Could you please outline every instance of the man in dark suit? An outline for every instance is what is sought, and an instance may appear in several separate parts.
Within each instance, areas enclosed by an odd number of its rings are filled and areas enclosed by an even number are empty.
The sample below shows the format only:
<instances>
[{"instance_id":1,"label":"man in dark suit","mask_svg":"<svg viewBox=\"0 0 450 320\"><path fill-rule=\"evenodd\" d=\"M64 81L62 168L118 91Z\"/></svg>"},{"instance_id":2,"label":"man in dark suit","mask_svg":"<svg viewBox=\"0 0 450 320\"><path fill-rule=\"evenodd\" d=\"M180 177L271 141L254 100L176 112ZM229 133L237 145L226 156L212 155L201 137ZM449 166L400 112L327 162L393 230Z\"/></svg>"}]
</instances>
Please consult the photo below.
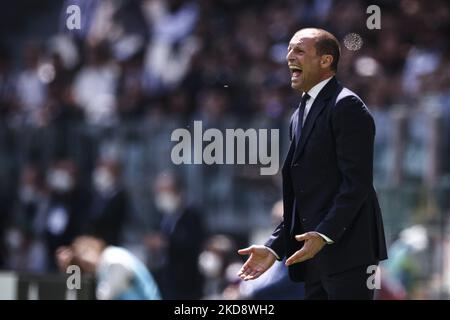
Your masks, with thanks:
<instances>
[{"instance_id":1,"label":"man in dark suit","mask_svg":"<svg viewBox=\"0 0 450 320\"><path fill-rule=\"evenodd\" d=\"M362 100L353 92L341 86L335 78L340 52L339 43L335 37L325 30L310 28L298 31L290 41L286 58L291 72L291 87L303 93L300 105L291 118L290 128L291 144L282 170L283 186L284 219L264 246L256 245L240 250L239 255L251 255L238 273L243 280L255 279L271 267L276 259L281 260L285 257L291 279L295 281L304 281L306 299L373 299L374 291L370 283L369 266L376 265L387 257L381 212L373 185L373 152L375 129L374 121Z\"/></svg>"},{"instance_id":2,"label":"man in dark suit","mask_svg":"<svg viewBox=\"0 0 450 320\"><path fill-rule=\"evenodd\" d=\"M145 241L150 250L151 259L159 259L159 268L153 271L160 287L163 298L171 300L198 299L202 298L204 281L199 268L198 260L206 235L206 229L201 212L186 200L184 181L181 176L171 171L164 171L157 176L154 185L154 200L156 208L161 217L158 230L146 236Z\"/></svg>"},{"instance_id":3,"label":"man in dark suit","mask_svg":"<svg viewBox=\"0 0 450 320\"><path fill-rule=\"evenodd\" d=\"M127 222L131 207L129 197L122 180L122 167L120 162L115 159L101 159L98 163L93 173L92 177L94 190L93 191L90 207L84 230L85 233L103 240L109 245L119 246L123 235L124 226Z\"/></svg>"}]
</instances>

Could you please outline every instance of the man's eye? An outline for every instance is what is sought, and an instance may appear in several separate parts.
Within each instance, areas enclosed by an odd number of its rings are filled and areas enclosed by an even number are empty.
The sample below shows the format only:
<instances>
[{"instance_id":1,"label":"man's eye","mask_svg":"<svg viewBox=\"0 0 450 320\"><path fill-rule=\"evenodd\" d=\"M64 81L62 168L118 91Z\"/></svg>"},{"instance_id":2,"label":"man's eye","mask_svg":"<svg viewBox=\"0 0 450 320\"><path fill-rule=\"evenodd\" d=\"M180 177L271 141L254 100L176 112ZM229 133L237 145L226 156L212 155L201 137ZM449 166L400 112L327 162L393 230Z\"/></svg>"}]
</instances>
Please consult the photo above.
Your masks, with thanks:
<instances>
[{"instance_id":1,"label":"man's eye","mask_svg":"<svg viewBox=\"0 0 450 320\"><path fill-rule=\"evenodd\" d=\"M299 53L303 54L304 52L304 50L299 48L293 47L295 48L288 47L288 52L293 51L295 53Z\"/></svg>"}]
</instances>

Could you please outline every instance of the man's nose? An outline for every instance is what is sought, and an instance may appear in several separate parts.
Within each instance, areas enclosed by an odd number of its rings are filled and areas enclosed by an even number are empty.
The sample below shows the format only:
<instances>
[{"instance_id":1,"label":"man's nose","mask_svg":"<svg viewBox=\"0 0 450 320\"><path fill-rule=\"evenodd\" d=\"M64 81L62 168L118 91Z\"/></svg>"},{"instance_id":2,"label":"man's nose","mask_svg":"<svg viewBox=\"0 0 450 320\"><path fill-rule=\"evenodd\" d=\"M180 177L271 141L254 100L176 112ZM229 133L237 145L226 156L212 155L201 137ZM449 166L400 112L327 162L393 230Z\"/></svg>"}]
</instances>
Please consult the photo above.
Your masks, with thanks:
<instances>
[{"instance_id":1,"label":"man's nose","mask_svg":"<svg viewBox=\"0 0 450 320\"><path fill-rule=\"evenodd\" d=\"M286 60L289 62L293 60L294 60L292 56L292 50L288 50L286 57Z\"/></svg>"}]
</instances>

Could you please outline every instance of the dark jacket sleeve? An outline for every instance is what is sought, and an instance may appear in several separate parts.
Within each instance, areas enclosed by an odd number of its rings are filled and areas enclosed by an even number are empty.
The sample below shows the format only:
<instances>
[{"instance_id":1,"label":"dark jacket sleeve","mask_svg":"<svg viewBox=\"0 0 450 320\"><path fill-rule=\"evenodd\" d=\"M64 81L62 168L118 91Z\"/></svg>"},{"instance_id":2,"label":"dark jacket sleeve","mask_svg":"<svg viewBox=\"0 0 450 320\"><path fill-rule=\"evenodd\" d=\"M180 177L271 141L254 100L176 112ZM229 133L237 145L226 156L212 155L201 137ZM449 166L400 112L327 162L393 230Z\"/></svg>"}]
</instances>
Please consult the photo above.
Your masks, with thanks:
<instances>
[{"instance_id":1,"label":"dark jacket sleeve","mask_svg":"<svg viewBox=\"0 0 450 320\"><path fill-rule=\"evenodd\" d=\"M374 120L361 100L354 96L348 96L339 101L334 108L332 118L332 127L336 145L337 164L342 180L337 194L334 199L333 204L328 213L315 230L327 236L336 242L340 239L357 215L362 205L368 196L372 185L373 157L373 149L375 130Z\"/></svg>"},{"instance_id":2,"label":"dark jacket sleeve","mask_svg":"<svg viewBox=\"0 0 450 320\"><path fill-rule=\"evenodd\" d=\"M279 259L276 260L281 261L285 256L285 250L284 229L284 222L281 222L276 228L269 239L268 239L264 245L272 249L278 255Z\"/></svg>"}]
</instances>

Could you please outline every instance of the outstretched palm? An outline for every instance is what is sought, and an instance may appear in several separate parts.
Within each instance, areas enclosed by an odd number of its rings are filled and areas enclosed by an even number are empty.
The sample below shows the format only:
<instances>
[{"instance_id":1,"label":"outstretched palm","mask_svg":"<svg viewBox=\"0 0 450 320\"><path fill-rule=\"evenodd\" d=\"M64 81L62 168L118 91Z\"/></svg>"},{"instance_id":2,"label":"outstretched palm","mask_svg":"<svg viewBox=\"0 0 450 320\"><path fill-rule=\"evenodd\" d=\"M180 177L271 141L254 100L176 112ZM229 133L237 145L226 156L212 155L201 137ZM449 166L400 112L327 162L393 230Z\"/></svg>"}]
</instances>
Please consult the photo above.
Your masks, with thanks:
<instances>
[{"instance_id":1,"label":"outstretched palm","mask_svg":"<svg viewBox=\"0 0 450 320\"><path fill-rule=\"evenodd\" d=\"M273 253L264 246L253 245L253 246L243 249L242 249L237 252L241 255L250 255L249 259L247 260L238 273L239 277L244 280L252 280L257 278L270 268L273 264L275 262L276 258Z\"/></svg>"}]
</instances>

